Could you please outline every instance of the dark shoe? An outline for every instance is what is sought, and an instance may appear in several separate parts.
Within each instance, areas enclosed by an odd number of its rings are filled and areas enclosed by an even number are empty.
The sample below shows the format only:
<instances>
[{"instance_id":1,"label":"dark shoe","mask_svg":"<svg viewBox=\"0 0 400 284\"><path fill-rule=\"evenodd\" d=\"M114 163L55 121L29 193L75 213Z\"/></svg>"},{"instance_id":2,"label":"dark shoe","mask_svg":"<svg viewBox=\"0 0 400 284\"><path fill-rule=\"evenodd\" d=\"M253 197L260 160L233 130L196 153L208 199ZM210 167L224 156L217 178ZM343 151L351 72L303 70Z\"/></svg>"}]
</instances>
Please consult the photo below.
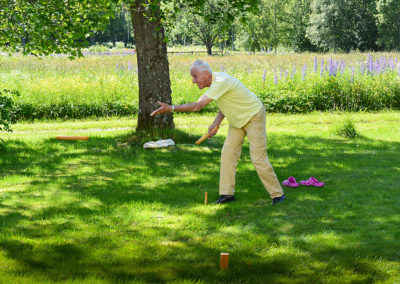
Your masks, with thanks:
<instances>
[{"instance_id":1,"label":"dark shoe","mask_svg":"<svg viewBox=\"0 0 400 284\"><path fill-rule=\"evenodd\" d=\"M281 195L283 196L273 198L272 200L272 204L276 204L281 202L285 199L285 195Z\"/></svg>"},{"instance_id":2,"label":"dark shoe","mask_svg":"<svg viewBox=\"0 0 400 284\"><path fill-rule=\"evenodd\" d=\"M213 204L220 204L228 202L234 201L236 200L234 195L221 195L217 201L213 202Z\"/></svg>"}]
</instances>

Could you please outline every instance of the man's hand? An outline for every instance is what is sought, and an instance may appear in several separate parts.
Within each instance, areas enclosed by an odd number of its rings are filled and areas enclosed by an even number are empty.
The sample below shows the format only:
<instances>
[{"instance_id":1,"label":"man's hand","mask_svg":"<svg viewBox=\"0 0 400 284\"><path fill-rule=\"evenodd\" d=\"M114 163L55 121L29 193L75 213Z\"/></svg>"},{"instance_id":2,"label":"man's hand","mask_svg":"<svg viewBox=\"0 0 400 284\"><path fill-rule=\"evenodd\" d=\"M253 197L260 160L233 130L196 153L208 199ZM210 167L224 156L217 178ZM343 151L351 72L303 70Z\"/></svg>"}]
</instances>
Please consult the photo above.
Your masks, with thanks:
<instances>
[{"instance_id":1,"label":"man's hand","mask_svg":"<svg viewBox=\"0 0 400 284\"><path fill-rule=\"evenodd\" d=\"M165 113L173 111L172 110L172 106L162 102L158 101L158 104L162 106L160 107L151 113L151 116L155 116L156 115Z\"/></svg>"},{"instance_id":2,"label":"man's hand","mask_svg":"<svg viewBox=\"0 0 400 284\"><path fill-rule=\"evenodd\" d=\"M208 131L209 137L211 137L217 134L219 127L219 125L213 123L213 124L209 126Z\"/></svg>"}]
</instances>

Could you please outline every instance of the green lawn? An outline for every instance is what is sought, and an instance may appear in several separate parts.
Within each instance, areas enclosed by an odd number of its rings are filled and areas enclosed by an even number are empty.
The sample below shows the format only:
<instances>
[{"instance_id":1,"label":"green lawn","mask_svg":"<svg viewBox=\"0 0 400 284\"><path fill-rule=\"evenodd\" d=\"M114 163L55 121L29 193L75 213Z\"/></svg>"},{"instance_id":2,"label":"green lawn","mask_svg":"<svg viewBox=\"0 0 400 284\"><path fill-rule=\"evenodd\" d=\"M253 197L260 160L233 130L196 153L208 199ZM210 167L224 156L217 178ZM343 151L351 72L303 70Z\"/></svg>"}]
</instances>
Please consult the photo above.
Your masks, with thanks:
<instances>
[{"instance_id":1,"label":"green lawn","mask_svg":"<svg viewBox=\"0 0 400 284\"><path fill-rule=\"evenodd\" d=\"M193 145L214 119L210 116L176 116L177 131L174 136L178 146L156 150L145 150L138 144L127 145L126 140L136 123L136 119L26 123L13 125L15 133L1 133L7 148L0 152L0 283L113 283L117 282L234 283L394 283L400 282L400 189L399 185L400 163L400 112L382 112L374 114L350 114L272 115L267 118L268 150L270 159L281 182L292 174L298 181L313 176L327 183L323 189L311 188L284 189L287 197L284 203L272 205L251 164L246 142L238 169L236 202L222 206L204 205L204 192L208 192L209 199L213 201L218 195L219 163L220 152L227 130L226 123L216 137L198 146ZM360 136L353 141L335 136L334 129L347 115L353 119ZM90 135L90 141L56 141L54 135ZM230 266L228 271L219 271L219 252L230 252Z\"/></svg>"}]
</instances>

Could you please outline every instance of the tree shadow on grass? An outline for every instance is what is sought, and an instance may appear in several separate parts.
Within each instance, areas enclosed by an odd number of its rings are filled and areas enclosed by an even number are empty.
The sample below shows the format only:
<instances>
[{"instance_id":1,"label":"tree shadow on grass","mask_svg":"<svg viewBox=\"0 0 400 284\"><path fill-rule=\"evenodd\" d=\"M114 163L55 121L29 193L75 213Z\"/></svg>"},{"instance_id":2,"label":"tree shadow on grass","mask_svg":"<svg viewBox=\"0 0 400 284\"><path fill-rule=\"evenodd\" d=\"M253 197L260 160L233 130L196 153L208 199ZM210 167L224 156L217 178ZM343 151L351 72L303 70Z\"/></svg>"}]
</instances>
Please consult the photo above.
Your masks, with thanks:
<instances>
[{"instance_id":1,"label":"tree shadow on grass","mask_svg":"<svg viewBox=\"0 0 400 284\"><path fill-rule=\"evenodd\" d=\"M176 279L199 280L210 282L241 282L254 283L298 281L305 282L328 279L340 279L340 273L354 273L355 280L374 281L388 279L389 274L379 269L375 259L399 262L399 255L388 248L398 251L399 224L397 211L399 200L395 181L400 147L399 143L360 138L355 140L329 139L285 135L273 137L268 143L270 159L281 180L290 175L306 179L311 174L327 182L324 189L308 188L286 189L287 200L278 206L270 206L265 192L249 160L247 144L244 148L237 176L237 202L219 207L213 214L190 211L203 201L203 190L210 191L210 197L217 197L219 157L223 141L221 137L207 142L201 147L181 144L191 144L195 139L180 133L183 137L177 146L166 149L144 150L139 144L129 147L122 145L126 136L96 137L87 142L64 142L48 140L34 146L18 140L11 141L2 157L0 176L21 176L22 190L7 192L7 198L0 198L0 222L3 235L0 239L0 249L20 265L13 270L20 274L39 276L50 281L81 279L89 277L111 281L132 281L163 282ZM190 214L208 226L197 230L184 222L175 221L173 229L163 222L128 224L115 211L128 212L123 209L131 204L155 205L154 212L162 212L166 215ZM231 267L227 273L218 270L219 253L224 249L231 253ZM97 229L86 233L81 220ZM136 243L136 247L130 247L129 242ZM237 229L237 233L232 232L228 229ZM281 246L282 250L271 253Z\"/></svg>"}]
</instances>

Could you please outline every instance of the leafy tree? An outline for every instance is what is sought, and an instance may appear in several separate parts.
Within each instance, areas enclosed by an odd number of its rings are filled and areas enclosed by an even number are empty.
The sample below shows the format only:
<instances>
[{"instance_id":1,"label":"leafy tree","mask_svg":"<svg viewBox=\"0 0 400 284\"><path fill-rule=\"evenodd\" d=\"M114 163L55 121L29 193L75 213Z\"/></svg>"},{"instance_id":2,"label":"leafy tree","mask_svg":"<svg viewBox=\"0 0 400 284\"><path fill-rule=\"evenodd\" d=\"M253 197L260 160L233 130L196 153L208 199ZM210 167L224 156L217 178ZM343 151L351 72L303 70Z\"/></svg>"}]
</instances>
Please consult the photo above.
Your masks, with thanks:
<instances>
[{"instance_id":1,"label":"leafy tree","mask_svg":"<svg viewBox=\"0 0 400 284\"><path fill-rule=\"evenodd\" d=\"M0 45L7 51L13 52L22 49L23 54L44 55L48 55L52 53L69 53L72 58L76 56L82 56L81 49L87 45L89 36L92 35L95 30L104 28L112 14L112 5L111 1L104 0L80 1L44 0L28 1L21 1L0 0L0 18L2 19L0 23Z\"/></svg>"},{"instance_id":2,"label":"leafy tree","mask_svg":"<svg viewBox=\"0 0 400 284\"><path fill-rule=\"evenodd\" d=\"M307 36L313 44L325 50L341 50L348 51L356 49L365 50L373 48L374 39L368 38L372 31L370 27L374 27L374 23L372 15L367 4L372 1L366 0L362 1L358 0L314 0L311 5L312 11L310 18L310 24L307 29Z\"/></svg>"},{"instance_id":3,"label":"leafy tree","mask_svg":"<svg viewBox=\"0 0 400 284\"><path fill-rule=\"evenodd\" d=\"M360 19L359 21L355 23L355 29L357 30L358 38L357 48L362 51L373 50L378 50L377 42L378 36L378 31L376 22L375 18L376 10L376 0L362 0L355 2L356 6L356 10L359 11Z\"/></svg>"},{"instance_id":4,"label":"leafy tree","mask_svg":"<svg viewBox=\"0 0 400 284\"><path fill-rule=\"evenodd\" d=\"M252 51L259 50L262 48L274 47L276 52L276 47L280 45L287 45L290 37L289 33L290 29L289 24L289 14L287 13L288 9L289 0L276 1L278 0L271 1L263 0L256 14L249 12L244 21L237 22L238 32L238 44L243 47Z\"/></svg>"},{"instance_id":5,"label":"leafy tree","mask_svg":"<svg viewBox=\"0 0 400 284\"><path fill-rule=\"evenodd\" d=\"M288 42L288 46L293 48L296 51L302 52L303 51L317 51L317 47L311 43L310 39L306 35L306 31L308 26L310 22L311 8L311 4L312 0L292 0L288 8L288 15L289 13L288 21L290 24Z\"/></svg>"},{"instance_id":6,"label":"leafy tree","mask_svg":"<svg viewBox=\"0 0 400 284\"><path fill-rule=\"evenodd\" d=\"M276 53L277 46L281 44L285 46L288 41L288 34L289 28L288 21L287 6L290 0L283 0L279 1L276 0L272 1L268 1L271 12L272 10L273 20L273 31L272 44L274 47Z\"/></svg>"},{"instance_id":7,"label":"leafy tree","mask_svg":"<svg viewBox=\"0 0 400 284\"><path fill-rule=\"evenodd\" d=\"M388 50L396 49L400 50L400 0L379 0L377 4L377 9L378 13L377 15L379 34L380 35L378 41L380 45Z\"/></svg>"},{"instance_id":8,"label":"leafy tree","mask_svg":"<svg viewBox=\"0 0 400 284\"><path fill-rule=\"evenodd\" d=\"M194 35L190 29L188 28L190 24L189 25L188 19L190 15L189 16L184 13L179 13L175 22L173 26L169 27L167 27L166 32L168 40L168 45L184 45L197 43L197 42Z\"/></svg>"},{"instance_id":9,"label":"leafy tree","mask_svg":"<svg viewBox=\"0 0 400 284\"><path fill-rule=\"evenodd\" d=\"M109 22L104 30L96 31L93 36L90 40L91 44L100 43L105 43L112 42L115 47L117 42L123 42L125 47L134 43L133 38L133 31L130 13L125 7L120 5L116 5L113 10L114 10L114 16Z\"/></svg>"},{"instance_id":10,"label":"leafy tree","mask_svg":"<svg viewBox=\"0 0 400 284\"><path fill-rule=\"evenodd\" d=\"M130 11L134 32L138 64L139 82L139 101L138 130L149 130L155 128L165 129L174 127L172 113L153 117L149 115L158 106L157 101L171 103L171 93L166 43L164 28L168 21L174 18L175 13L185 7L189 7L196 13L200 13L205 0L84 0L67 1L59 0L38 0L34 1L26 0L0 0L0 16L2 20L0 24L0 46L5 46L10 51L18 50L22 45L24 54L46 55L52 53L70 53L71 57L82 56L81 49L88 44L88 39L92 36L94 31L104 28L113 14L113 4L123 5ZM256 6L258 0L231 0L229 9L226 16L232 18L235 10L249 10Z\"/></svg>"},{"instance_id":11,"label":"leafy tree","mask_svg":"<svg viewBox=\"0 0 400 284\"><path fill-rule=\"evenodd\" d=\"M160 7L161 1L136 0L131 2L129 8L131 15L136 48L138 67L139 95L139 109L137 130L168 129L174 128L173 117L172 113L151 117L150 114L158 105L158 100L170 104L171 104L171 89L170 82L169 67L163 22L168 14L168 8L164 10Z\"/></svg>"},{"instance_id":12,"label":"leafy tree","mask_svg":"<svg viewBox=\"0 0 400 284\"><path fill-rule=\"evenodd\" d=\"M180 43L183 43L181 39L188 39L197 43L203 44L206 48L208 55L212 55L212 48L216 43L228 40L230 39L228 33L231 32L234 19L242 16L242 10L231 6L232 1L224 0L206 0L203 6L193 11L192 7L185 7L179 14L177 20L169 34L173 40L180 39Z\"/></svg>"},{"instance_id":13,"label":"leafy tree","mask_svg":"<svg viewBox=\"0 0 400 284\"><path fill-rule=\"evenodd\" d=\"M273 17L269 8L266 1L262 1L260 5L259 10L257 14L252 13L248 12L244 20L237 20L235 25L237 32L237 37L236 41L238 46L247 50L254 52L263 48L268 49L268 46L272 46L273 31Z\"/></svg>"},{"instance_id":14,"label":"leafy tree","mask_svg":"<svg viewBox=\"0 0 400 284\"><path fill-rule=\"evenodd\" d=\"M18 96L19 94L18 92L5 89L4 90L0 90L0 131L11 131L10 126L11 126L12 118L12 112L14 105L14 97Z\"/></svg>"},{"instance_id":15,"label":"leafy tree","mask_svg":"<svg viewBox=\"0 0 400 284\"><path fill-rule=\"evenodd\" d=\"M230 5L229 1L212 0L208 0L196 13L192 15L188 14L188 28L192 33L196 37L201 40L201 41L206 47L208 55L212 55L212 48L218 39L222 37L229 29L231 25L234 20L233 15L237 12L229 13L229 11L233 9Z\"/></svg>"}]
</instances>

